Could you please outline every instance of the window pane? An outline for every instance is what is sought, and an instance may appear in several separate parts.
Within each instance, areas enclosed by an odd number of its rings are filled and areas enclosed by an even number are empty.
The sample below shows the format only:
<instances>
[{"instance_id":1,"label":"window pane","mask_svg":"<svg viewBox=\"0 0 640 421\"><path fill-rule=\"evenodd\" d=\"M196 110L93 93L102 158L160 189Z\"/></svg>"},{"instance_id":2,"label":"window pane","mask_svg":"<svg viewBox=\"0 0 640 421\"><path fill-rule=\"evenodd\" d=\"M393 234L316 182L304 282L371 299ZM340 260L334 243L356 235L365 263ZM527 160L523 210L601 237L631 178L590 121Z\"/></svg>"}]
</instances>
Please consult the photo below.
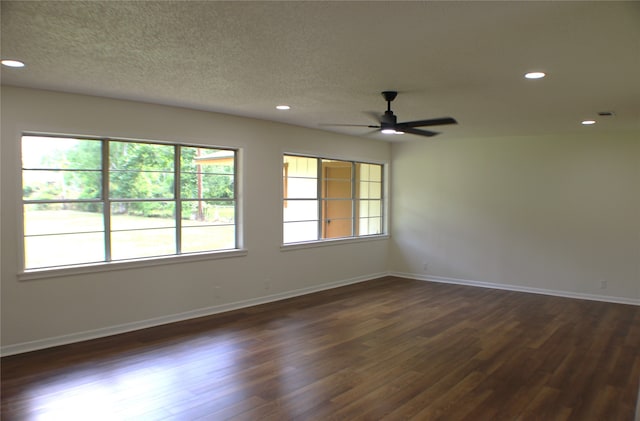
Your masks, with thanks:
<instances>
[{"instance_id":1,"label":"window pane","mask_svg":"<svg viewBox=\"0 0 640 421\"><path fill-rule=\"evenodd\" d=\"M174 145L169 145L116 141L111 141L109 144L109 167L111 170L128 171L149 171L174 172Z\"/></svg>"},{"instance_id":2,"label":"window pane","mask_svg":"<svg viewBox=\"0 0 640 421\"><path fill-rule=\"evenodd\" d=\"M367 198L376 199L381 199L381 190L382 186L381 183L375 182L360 182L360 198L367 199Z\"/></svg>"},{"instance_id":3,"label":"window pane","mask_svg":"<svg viewBox=\"0 0 640 421\"><path fill-rule=\"evenodd\" d=\"M100 232L104 232L104 221L102 213L102 204L96 203L94 204L82 204L85 208L89 205L94 205L96 208L96 212L85 212L78 210L71 210L65 209L60 205L37 204L31 205L24 205L24 229L27 236L33 235L52 234L75 233ZM80 205L78 204L64 204L67 206Z\"/></svg>"},{"instance_id":4,"label":"window pane","mask_svg":"<svg viewBox=\"0 0 640 421\"><path fill-rule=\"evenodd\" d=\"M359 186L358 192L359 198L369 198L370 196L369 192L370 182L360 181Z\"/></svg>"},{"instance_id":5,"label":"window pane","mask_svg":"<svg viewBox=\"0 0 640 421\"><path fill-rule=\"evenodd\" d=\"M351 162L338 161L332 160L322 160L323 172L323 178L328 179L335 180L339 180L347 182L351 182L352 176L352 168L353 166Z\"/></svg>"},{"instance_id":6,"label":"window pane","mask_svg":"<svg viewBox=\"0 0 640 421\"><path fill-rule=\"evenodd\" d=\"M352 200L327 200L323 202L324 206L324 215L325 219L337 219L352 218Z\"/></svg>"},{"instance_id":7,"label":"window pane","mask_svg":"<svg viewBox=\"0 0 640 421\"><path fill-rule=\"evenodd\" d=\"M25 268L30 269L64 265L68 265L100 262L105 260L104 245L104 233L83 233L79 234L69 234L45 236L25 237Z\"/></svg>"},{"instance_id":8,"label":"window pane","mask_svg":"<svg viewBox=\"0 0 640 421\"><path fill-rule=\"evenodd\" d=\"M109 145L109 185L111 198L135 198L139 199L152 198L173 198L174 186L174 145L165 145L112 141Z\"/></svg>"},{"instance_id":9,"label":"window pane","mask_svg":"<svg viewBox=\"0 0 640 421\"><path fill-rule=\"evenodd\" d=\"M226 198L234 198L234 177L229 175L194 173L181 173L181 197L184 199L203 199Z\"/></svg>"},{"instance_id":10,"label":"window pane","mask_svg":"<svg viewBox=\"0 0 640 421\"><path fill-rule=\"evenodd\" d=\"M30 136L22 136L22 160L23 166L22 179L24 200L55 200L98 199L101 195L101 155L102 141L65 138Z\"/></svg>"},{"instance_id":11,"label":"window pane","mask_svg":"<svg viewBox=\"0 0 640 421\"><path fill-rule=\"evenodd\" d=\"M374 235L382 233L382 218L376 217L372 218L359 218L359 235Z\"/></svg>"},{"instance_id":12,"label":"window pane","mask_svg":"<svg viewBox=\"0 0 640 421\"><path fill-rule=\"evenodd\" d=\"M381 209L382 203L378 200L361 200L359 207L359 217L370 217L374 216L378 217L381 216Z\"/></svg>"},{"instance_id":13,"label":"window pane","mask_svg":"<svg viewBox=\"0 0 640 421\"><path fill-rule=\"evenodd\" d=\"M364 198L381 199L381 190L382 186L381 183L375 182L361 182L360 185L359 198Z\"/></svg>"},{"instance_id":14,"label":"window pane","mask_svg":"<svg viewBox=\"0 0 640 421\"><path fill-rule=\"evenodd\" d=\"M285 222L283 225L283 242L286 243L302 242L307 241L313 241L318 240L318 223L315 221L311 222Z\"/></svg>"},{"instance_id":15,"label":"window pane","mask_svg":"<svg viewBox=\"0 0 640 421\"><path fill-rule=\"evenodd\" d=\"M111 224L112 230L127 230L153 228L162 228L175 227L175 204L172 202L111 202Z\"/></svg>"},{"instance_id":16,"label":"window pane","mask_svg":"<svg viewBox=\"0 0 640 421\"><path fill-rule=\"evenodd\" d=\"M98 170L102 168L102 161L101 157L102 145L102 141L96 140L51 137L41 136L22 136L22 167L28 169L91 169Z\"/></svg>"},{"instance_id":17,"label":"window pane","mask_svg":"<svg viewBox=\"0 0 640 421\"><path fill-rule=\"evenodd\" d=\"M352 163L348 162L329 160L322 160L323 169L322 192L322 198L341 198L350 199L352 196Z\"/></svg>"},{"instance_id":18,"label":"window pane","mask_svg":"<svg viewBox=\"0 0 640 421\"><path fill-rule=\"evenodd\" d=\"M301 221L318 220L318 200L284 200L284 222L293 221Z\"/></svg>"},{"instance_id":19,"label":"window pane","mask_svg":"<svg viewBox=\"0 0 640 421\"><path fill-rule=\"evenodd\" d=\"M322 196L324 200L322 207L323 229L322 234L323 238L340 238L353 236L352 227L353 223L352 176L353 163L349 162L323 159L322 162L323 167Z\"/></svg>"},{"instance_id":20,"label":"window pane","mask_svg":"<svg viewBox=\"0 0 640 421\"><path fill-rule=\"evenodd\" d=\"M89 199L101 199L101 173L96 171L24 170L22 174L23 188L23 200L66 200Z\"/></svg>"},{"instance_id":21,"label":"window pane","mask_svg":"<svg viewBox=\"0 0 640 421\"><path fill-rule=\"evenodd\" d=\"M113 199L172 199L174 196L174 176L173 172L148 172L126 171L110 171L109 176L109 181L110 197Z\"/></svg>"},{"instance_id":22,"label":"window pane","mask_svg":"<svg viewBox=\"0 0 640 421\"><path fill-rule=\"evenodd\" d=\"M112 252L112 260L118 260L136 258L160 256L176 254L175 229L162 229L150 229L112 232L111 236Z\"/></svg>"},{"instance_id":23,"label":"window pane","mask_svg":"<svg viewBox=\"0 0 640 421\"><path fill-rule=\"evenodd\" d=\"M188 147L181 147L181 164L180 171L187 173L198 173L233 174L235 162L235 151L231 150L226 150L206 148Z\"/></svg>"},{"instance_id":24,"label":"window pane","mask_svg":"<svg viewBox=\"0 0 640 421\"><path fill-rule=\"evenodd\" d=\"M302 157L285 155L284 158L284 176L293 177L304 177L317 178L317 158Z\"/></svg>"},{"instance_id":25,"label":"window pane","mask_svg":"<svg viewBox=\"0 0 640 421\"><path fill-rule=\"evenodd\" d=\"M360 180L365 181L374 181L381 182L382 166L378 164L367 164L361 163L363 164L358 164L359 168L358 167L360 178L359 176Z\"/></svg>"},{"instance_id":26,"label":"window pane","mask_svg":"<svg viewBox=\"0 0 640 421\"><path fill-rule=\"evenodd\" d=\"M284 198L317 198L318 192L317 179L295 178L289 178L285 180Z\"/></svg>"},{"instance_id":27,"label":"window pane","mask_svg":"<svg viewBox=\"0 0 640 421\"><path fill-rule=\"evenodd\" d=\"M369 179L369 174L370 164L356 163L356 171L358 175L358 179L362 181L368 181Z\"/></svg>"},{"instance_id":28,"label":"window pane","mask_svg":"<svg viewBox=\"0 0 640 421\"><path fill-rule=\"evenodd\" d=\"M186 201L182 203L182 226L198 226L221 225L235 224L235 203L232 201Z\"/></svg>"},{"instance_id":29,"label":"window pane","mask_svg":"<svg viewBox=\"0 0 640 421\"><path fill-rule=\"evenodd\" d=\"M321 159L323 166L335 164L338 166L351 167L352 163L350 161L346 161L333 159L328 159L324 158L326 159Z\"/></svg>"},{"instance_id":30,"label":"window pane","mask_svg":"<svg viewBox=\"0 0 640 421\"><path fill-rule=\"evenodd\" d=\"M221 225L219 226L187 226L182 228L182 247L181 251L184 253L198 252L216 250L234 249L236 247L235 236L235 226L231 225Z\"/></svg>"},{"instance_id":31,"label":"window pane","mask_svg":"<svg viewBox=\"0 0 640 421\"><path fill-rule=\"evenodd\" d=\"M326 219L322 222L324 223L323 238L337 238L350 237L353 235L352 228L352 219Z\"/></svg>"},{"instance_id":32,"label":"window pane","mask_svg":"<svg viewBox=\"0 0 640 421\"><path fill-rule=\"evenodd\" d=\"M382 180L382 165L371 165L370 168L370 180L373 181L381 182Z\"/></svg>"},{"instance_id":33,"label":"window pane","mask_svg":"<svg viewBox=\"0 0 640 421\"><path fill-rule=\"evenodd\" d=\"M351 180L324 179L324 183L323 198L329 198L350 199L352 194L351 191Z\"/></svg>"}]
</instances>

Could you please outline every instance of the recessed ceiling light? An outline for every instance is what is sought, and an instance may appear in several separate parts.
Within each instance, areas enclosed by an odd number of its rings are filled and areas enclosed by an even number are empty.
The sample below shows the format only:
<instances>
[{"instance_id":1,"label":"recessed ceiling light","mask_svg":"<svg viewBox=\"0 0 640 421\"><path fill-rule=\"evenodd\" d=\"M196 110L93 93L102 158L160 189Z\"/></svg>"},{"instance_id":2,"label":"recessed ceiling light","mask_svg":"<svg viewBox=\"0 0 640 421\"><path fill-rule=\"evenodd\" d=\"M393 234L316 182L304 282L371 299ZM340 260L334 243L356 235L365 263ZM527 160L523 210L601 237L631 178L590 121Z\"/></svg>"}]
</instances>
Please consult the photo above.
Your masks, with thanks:
<instances>
[{"instance_id":1,"label":"recessed ceiling light","mask_svg":"<svg viewBox=\"0 0 640 421\"><path fill-rule=\"evenodd\" d=\"M291 107L288 105L278 105L277 104L276 109L281 110L289 110Z\"/></svg>"},{"instance_id":2,"label":"recessed ceiling light","mask_svg":"<svg viewBox=\"0 0 640 421\"><path fill-rule=\"evenodd\" d=\"M583 125L592 125L596 123L596 121L594 120L585 120L580 123Z\"/></svg>"},{"instance_id":3,"label":"recessed ceiling light","mask_svg":"<svg viewBox=\"0 0 640 421\"><path fill-rule=\"evenodd\" d=\"M21 68L26 66L25 65L22 61L8 59L4 59L0 61L1 64L7 67L17 68Z\"/></svg>"},{"instance_id":4,"label":"recessed ceiling light","mask_svg":"<svg viewBox=\"0 0 640 421\"><path fill-rule=\"evenodd\" d=\"M545 77L547 75L543 72L529 72L524 75L524 77L527 79L540 79Z\"/></svg>"}]
</instances>

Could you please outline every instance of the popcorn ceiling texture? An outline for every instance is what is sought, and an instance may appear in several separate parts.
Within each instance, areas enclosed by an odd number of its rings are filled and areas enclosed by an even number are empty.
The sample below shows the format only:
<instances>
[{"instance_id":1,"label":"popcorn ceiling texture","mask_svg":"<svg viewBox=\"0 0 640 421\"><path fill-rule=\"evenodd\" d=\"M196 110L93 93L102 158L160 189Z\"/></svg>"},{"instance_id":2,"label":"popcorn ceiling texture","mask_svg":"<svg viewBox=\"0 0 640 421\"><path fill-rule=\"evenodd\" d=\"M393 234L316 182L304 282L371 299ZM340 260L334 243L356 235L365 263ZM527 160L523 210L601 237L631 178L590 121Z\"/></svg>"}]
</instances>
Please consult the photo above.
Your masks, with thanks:
<instances>
[{"instance_id":1,"label":"popcorn ceiling texture","mask_svg":"<svg viewBox=\"0 0 640 421\"><path fill-rule=\"evenodd\" d=\"M391 89L401 91L393 108L403 121L453 115L462 124L442 130L451 136L521 135L581 130L573 122L607 108L617 113L609 125L621 130L638 129L640 60L638 54L640 8L636 2L306 2L119 1L57 2L2 1L2 56L23 59L28 67L19 72L2 69L3 84L73 92L189 107L279 121L318 129L320 123L372 123L367 111L383 112L385 104L378 92ZM522 80L521 75L528 70L547 70L551 76L535 86ZM291 103L293 112L281 113L273 108L278 103ZM334 128L355 135L364 133L360 128Z\"/></svg>"}]
</instances>

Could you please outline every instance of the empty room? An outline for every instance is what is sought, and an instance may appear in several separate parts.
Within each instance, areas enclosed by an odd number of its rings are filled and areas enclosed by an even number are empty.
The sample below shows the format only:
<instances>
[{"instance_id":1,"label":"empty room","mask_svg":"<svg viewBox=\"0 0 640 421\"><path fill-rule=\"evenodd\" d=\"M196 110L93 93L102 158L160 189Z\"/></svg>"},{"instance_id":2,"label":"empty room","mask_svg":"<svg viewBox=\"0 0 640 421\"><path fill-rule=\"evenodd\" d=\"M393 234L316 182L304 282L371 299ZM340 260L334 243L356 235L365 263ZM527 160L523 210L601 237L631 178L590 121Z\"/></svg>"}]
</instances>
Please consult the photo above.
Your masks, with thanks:
<instances>
[{"instance_id":1,"label":"empty room","mask_svg":"<svg viewBox=\"0 0 640 421\"><path fill-rule=\"evenodd\" d=\"M640 412L640 2L166 1L1 1L0 275L1 419L9 420L639 420Z\"/></svg>"}]
</instances>

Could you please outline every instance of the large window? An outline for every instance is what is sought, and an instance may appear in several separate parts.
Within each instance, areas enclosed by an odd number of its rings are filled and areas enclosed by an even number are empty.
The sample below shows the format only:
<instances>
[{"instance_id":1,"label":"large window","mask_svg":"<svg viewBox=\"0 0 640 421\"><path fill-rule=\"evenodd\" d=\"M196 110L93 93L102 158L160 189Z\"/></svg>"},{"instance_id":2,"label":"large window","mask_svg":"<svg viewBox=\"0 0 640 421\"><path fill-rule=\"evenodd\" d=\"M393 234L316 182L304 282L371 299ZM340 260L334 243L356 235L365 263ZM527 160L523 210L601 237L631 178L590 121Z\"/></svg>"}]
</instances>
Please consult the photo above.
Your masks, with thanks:
<instances>
[{"instance_id":1,"label":"large window","mask_svg":"<svg viewBox=\"0 0 640 421\"><path fill-rule=\"evenodd\" d=\"M283 164L283 240L284 244L339 238L379 235L383 233L383 165L377 164L290 155L284 155Z\"/></svg>"},{"instance_id":2,"label":"large window","mask_svg":"<svg viewBox=\"0 0 640 421\"><path fill-rule=\"evenodd\" d=\"M24 234L24 269L43 268L232 249L236 249L236 199L235 174L236 150L191 146L86 138L25 135L22 139L22 171Z\"/></svg>"}]
</instances>

